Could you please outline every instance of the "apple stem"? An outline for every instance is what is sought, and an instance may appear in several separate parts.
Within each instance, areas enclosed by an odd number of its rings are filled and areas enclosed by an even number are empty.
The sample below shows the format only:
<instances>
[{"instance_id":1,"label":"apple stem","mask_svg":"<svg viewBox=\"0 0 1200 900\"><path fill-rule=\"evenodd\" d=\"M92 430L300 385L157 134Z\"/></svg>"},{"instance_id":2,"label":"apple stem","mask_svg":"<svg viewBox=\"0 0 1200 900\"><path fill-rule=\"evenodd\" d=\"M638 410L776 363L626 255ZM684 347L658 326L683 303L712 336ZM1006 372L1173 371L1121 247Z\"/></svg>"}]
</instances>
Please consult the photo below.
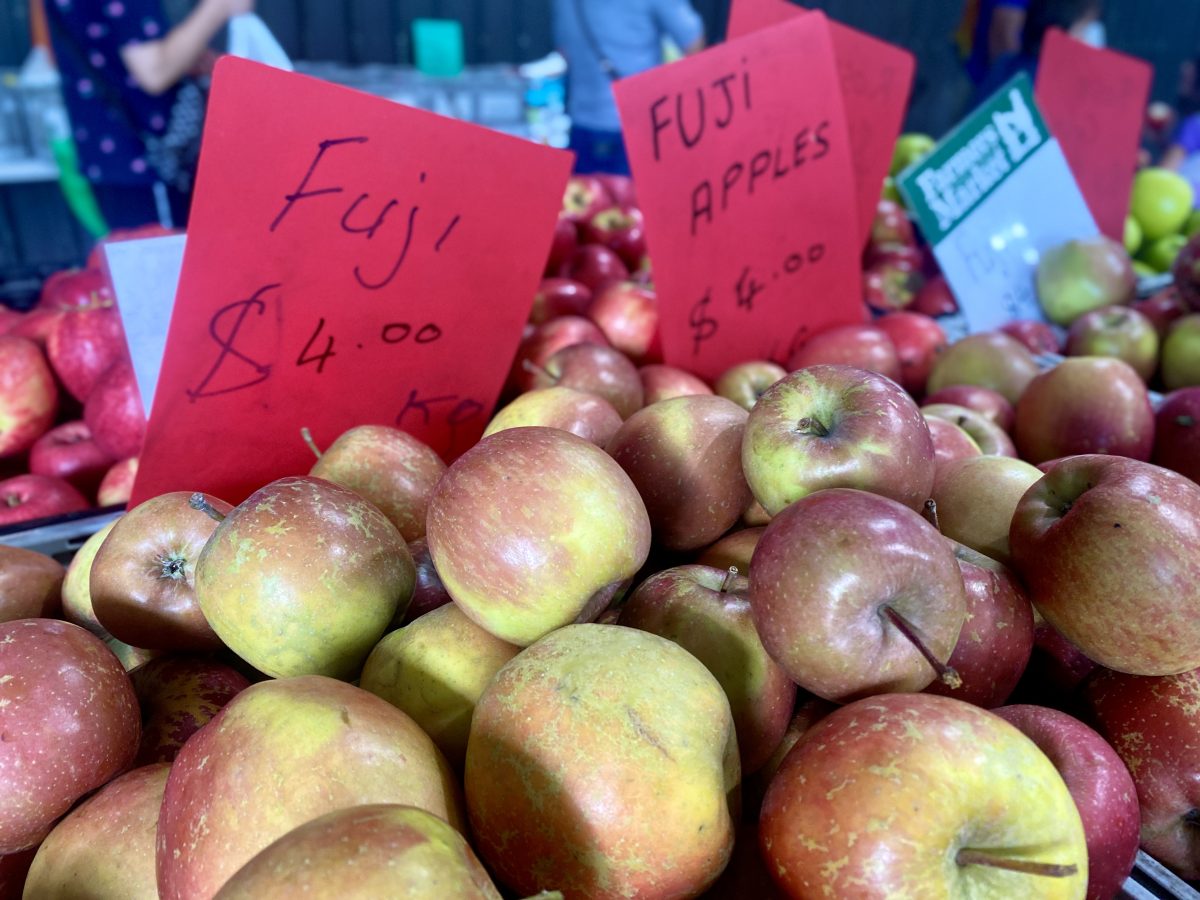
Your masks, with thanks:
<instances>
[{"instance_id":1,"label":"apple stem","mask_svg":"<svg viewBox=\"0 0 1200 900\"><path fill-rule=\"evenodd\" d=\"M942 682L952 689L956 689L962 686L962 679L956 670L938 660L919 637L909 622L891 606L885 605L880 610L896 628L921 654L935 671Z\"/></svg>"},{"instance_id":2,"label":"apple stem","mask_svg":"<svg viewBox=\"0 0 1200 900\"><path fill-rule=\"evenodd\" d=\"M21 504L20 496L16 494L7 494L4 498L5 505L10 508L15 508Z\"/></svg>"},{"instance_id":3,"label":"apple stem","mask_svg":"<svg viewBox=\"0 0 1200 900\"><path fill-rule=\"evenodd\" d=\"M798 421L796 429L798 433L814 435L820 437L826 437L830 433L827 427L815 417L804 417Z\"/></svg>"},{"instance_id":4,"label":"apple stem","mask_svg":"<svg viewBox=\"0 0 1200 900\"><path fill-rule=\"evenodd\" d=\"M300 430L301 436L304 442L315 455L318 461L322 459L323 453L315 442L310 430L307 426L303 426Z\"/></svg>"},{"instance_id":5,"label":"apple stem","mask_svg":"<svg viewBox=\"0 0 1200 900\"><path fill-rule=\"evenodd\" d=\"M539 375L545 378L555 385L559 383L560 378L551 374L548 370L528 359L522 360L522 368L527 372L534 375Z\"/></svg>"},{"instance_id":6,"label":"apple stem","mask_svg":"<svg viewBox=\"0 0 1200 900\"><path fill-rule=\"evenodd\" d=\"M223 513L219 512L204 496L200 491L192 494L189 500L189 506L195 510L203 512L215 521L219 523L223 521L226 517Z\"/></svg>"},{"instance_id":7,"label":"apple stem","mask_svg":"<svg viewBox=\"0 0 1200 900\"><path fill-rule=\"evenodd\" d=\"M1181 415L1176 418L1176 424L1182 427L1189 428L1195 426L1196 422L1193 416L1184 414L1186 415Z\"/></svg>"},{"instance_id":8,"label":"apple stem","mask_svg":"<svg viewBox=\"0 0 1200 900\"><path fill-rule=\"evenodd\" d=\"M720 593L727 593L734 578L736 578L739 573L738 567L730 565L720 588Z\"/></svg>"},{"instance_id":9,"label":"apple stem","mask_svg":"<svg viewBox=\"0 0 1200 900\"><path fill-rule=\"evenodd\" d=\"M1058 878L1073 876L1078 873L1078 866L1074 864L1054 864L1006 857L979 850L963 848L956 853L956 863L961 866L980 865L1026 874Z\"/></svg>"},{"instance_id":10,"label":"apple stem","mask_svg":"<svg viewBox=\"0 0 1200 900\"><path fill-rule=\"evenodd\" d=\"M941 534L941 530L936 501L931 498L926 500L923 507L922 514L927 521Z\"/></svg>"}]
</instances>

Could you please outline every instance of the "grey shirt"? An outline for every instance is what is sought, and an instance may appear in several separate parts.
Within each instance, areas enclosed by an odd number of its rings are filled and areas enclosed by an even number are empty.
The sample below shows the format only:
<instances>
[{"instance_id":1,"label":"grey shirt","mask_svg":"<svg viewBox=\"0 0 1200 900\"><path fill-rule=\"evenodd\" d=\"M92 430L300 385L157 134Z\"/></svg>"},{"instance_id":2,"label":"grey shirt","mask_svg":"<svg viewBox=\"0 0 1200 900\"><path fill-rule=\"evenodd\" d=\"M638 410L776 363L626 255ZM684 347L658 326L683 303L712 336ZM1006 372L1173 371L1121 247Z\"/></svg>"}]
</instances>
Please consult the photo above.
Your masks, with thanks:
<instances>
[{"instance_id":1,"label":"grey shirt","mask_svg":"<svg viewBox=\"0 0 1200 900\"><path fill-rule=\"evenodd\" d=\"M555 41L558 48L569 61L568 112L573 122L585 128L610 131L620 131L620 122L611 89L611 80L601 67L599 59L579 21L578 12L581 8L600 51L612 62L619 78L652 68L662 62L662 39L669 36L681 49L687 49L703 37L703 22L687 0L554 0Z\"/></svg>"}]
</instances>

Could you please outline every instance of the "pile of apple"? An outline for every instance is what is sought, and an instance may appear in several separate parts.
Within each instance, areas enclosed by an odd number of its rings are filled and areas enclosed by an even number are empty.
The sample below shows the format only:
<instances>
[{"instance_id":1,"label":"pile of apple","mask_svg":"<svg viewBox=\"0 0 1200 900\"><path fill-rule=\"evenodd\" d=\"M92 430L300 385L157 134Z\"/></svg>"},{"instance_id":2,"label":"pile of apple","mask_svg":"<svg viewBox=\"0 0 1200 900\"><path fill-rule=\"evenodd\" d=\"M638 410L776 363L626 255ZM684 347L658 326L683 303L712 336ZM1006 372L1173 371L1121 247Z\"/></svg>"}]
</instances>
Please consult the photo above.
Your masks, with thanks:
<instances>
[{"instance_id":1,"label":"pile of apple","mask_svg":"<svg viewBox=\"0 0 1200 900\"><path fill-rule=\"evenodd\" d=\"M514 897L559 891L563 897L1112 897L1130 871L1139 845L1189 880L1200 874L1200 386L1177 389L1155 413L1145 379L1121 354L1075 356L1045 371L1018 334L979 333L949 346L936 321L909 308L813 337L784 366L748 360L711 384L657 360L654 292L626 279L649 272L628 182L573 179L551 261L501 407L480 442L447 467L427 445L395 429L367 424L346 432L305 472L267 484L236 507L205 493L174 492L142 503L88 541L66 569L31 552L0 547L0 895L187 898ZM1103 253L1074 247L1041 273L1046 309L1071 307Z\"/></svg>"},{"instance_id":2,"label":"pile of apple","mask_svg":"<svg viewBox=\"0 0 1200 900\"><path fill-rule=\"evenodd\" d=\"M95 255L86 268L56 273L46 281L37 305L23 313L0 306L0 526L126 503L131 489L146 424L122 325L110 284Z\"/></svg>"},{"instance_id":3,"label":"pile of apple","mask_svg":"<svg viewBox=\"0 0 1200 900\"><path fill-rule=\"evenodd\" d=\"M1158 167L1146 167L1135 174L1130 199L1130 210L1126 219L1123 240L1125 248L1134 257L1133 266L1138 276L1154 276L1171 271L1176 259L1190 237L1200 230L1200 210L1195 209L1194 189L1188 180L1176 172Z\"/></svg>"}]
</instances>

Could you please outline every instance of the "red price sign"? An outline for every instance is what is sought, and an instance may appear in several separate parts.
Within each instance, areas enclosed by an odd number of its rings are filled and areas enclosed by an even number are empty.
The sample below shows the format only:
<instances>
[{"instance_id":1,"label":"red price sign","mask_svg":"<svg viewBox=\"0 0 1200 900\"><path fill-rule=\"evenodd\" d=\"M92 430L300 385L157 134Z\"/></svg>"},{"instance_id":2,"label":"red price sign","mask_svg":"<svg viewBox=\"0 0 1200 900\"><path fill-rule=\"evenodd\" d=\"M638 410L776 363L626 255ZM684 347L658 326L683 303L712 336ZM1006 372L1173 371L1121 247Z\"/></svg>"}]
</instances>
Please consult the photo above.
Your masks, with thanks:
<instances>
[{"instance_id":1,"label":"red price sign","mask_svg":"<svg viewBox=\"0 0 1200 900\"><path fill-rule=\"evenodd\" d=\"M858 229L850 148L827 21L823 15L814 14L716 46L691 58L620 81L614 87L645 218L659 301L665 361L713 379L736 362L768 358L786 363L791 350L810 334L832 325L863 321Z\"/></svg>"},{"instance_id":2,"label":"red price sign","mask_svg":"<svg viewBox=\"0 0 1200 900\"><path fill-rule=\"evenodd\" d=\"M864 245L868 239L884 179L890 168L895 142L901 130L915 74L915 61L908 51L834 21L829 21L836 63L846 113L857 191L860 234ZM733 0L727 30L729 37L735 37L806 15L808 11L786 0Z\"/></svg>"},{"instance_id":3,"label":"red price sign","mask_svg":"<svg viewBox=\"0 0 1200 900\"><path fill-rule=\"evenodd\" d=\"M1153 73L1149 63L1114 51L1094 48L1056 29L1046 33L1035 86L1035 99L1051 131L1059 143L1096 223L1104 234L1117 241L1123 241L1124 225Z\"/></svg>"},{"instance_id":4,"label":"red price sign","mask_svg":"<svg viewBox=\"0 0 1200 900\"><path fill-rule=\"evenodd\" d=\"M203 490L235 503L274 478L308 471L313 459L298 435L307 425L322 446L356 424L381 423L407 430L452 460L479 438L504 380L540 276L570 166L568 154L295 74L228 57L216 69L184 262L133 502L170 490Z\"/></svg>"}]
</instances>

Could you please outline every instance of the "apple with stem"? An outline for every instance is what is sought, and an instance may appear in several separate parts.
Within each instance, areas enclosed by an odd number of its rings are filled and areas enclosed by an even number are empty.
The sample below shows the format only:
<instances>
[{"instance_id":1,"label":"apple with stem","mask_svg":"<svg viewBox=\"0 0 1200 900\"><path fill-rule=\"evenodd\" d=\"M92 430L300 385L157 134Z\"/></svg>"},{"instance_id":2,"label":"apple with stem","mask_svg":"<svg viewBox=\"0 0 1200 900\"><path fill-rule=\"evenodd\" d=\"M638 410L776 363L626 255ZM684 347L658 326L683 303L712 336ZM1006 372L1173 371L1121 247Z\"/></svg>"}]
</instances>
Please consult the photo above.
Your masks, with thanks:
<instances>
[{"instance_id":1,"label":"apple with stem","mask_svg":"<svg viewBox=\"0 0 1200 900\"><path fill-rule=\"evenodd\" d=\"M1146 316L1129 307L1106 307L1085 314L1073 322L1068 333L1066 352L1067 356L1093 356L1118 358L1129 364L1144 381L1149 381L1157 369L1160 339L1154 325Z\"/></svg>"},{"instance_id":2,"label":"apple with stem","mask_svg":"<svg viewBox=\"0 0 1200 900\"><path fill-rule=\"evenodd\" d=\"M532 361L525 364L532 372L532 388L563 387L592 394L607 400L624 420L633 414L643 406L643 390L640 376L634 364L620 351L611 347L589 344L578 344L563 348L549 357L539 370Z\"/></svg>"},{"instance_id":3,"label":"apple with stem","mask_svg":"<svg viewBox=\"0 0 1200 900\"><path fill-rule=\"evenodd\" d=\"M927 393L933 394L943 388L955 385L975 385L995 390L1011 403L1015 404L1027 386L1040 370L1030 351L1020 342L1009 335L997 332L986 332L967 336L951 345L935 361L927 386Z\"/></svg>"},{"instance_id":4,"label":"apple with stem","mask_svg":"<svg viewBox=\"0 0 1200 900\"><path fill-rule=\"evenodd\" d=\"M602 245L615 252L631 273L639 268L646 253L646 233L644 219L641 211L635 207L623 208L617 204L595 213L581 224L581 236L586 243Z\"/></svg>"},{"instance_id":5,"label":"apple with stem","mask_svg":"<svg viewBox=\"0 0 1200 900\"><path fill-rule=\"evenodd\" d=\"M525 364L527 360L539 368L558 350L574 344L587 343L608 345L608 341L601 330L591 320L578 316L561 316L536 326L522 339L508 378L507 389L512 394L523 392L532 388L535 369L531 371Z\"/></svg>"},{"instance_id":6,"label":"apple with stem","mask_svg":"<svg viewBox=\"0 0 1200 900\"><path fill-rule=\"evenodd\" d=\"M992 389L971 385L951 385L926 396L924 400L925 405L949 404L974 410L993 422L1006 432L1011 429L1015 416L1015 410L1012 404L1002 395Z\"/></svg>"},{"instance_id":7,"label":"apple with stem","mask_svg":"<svg viewBox=\"0 0 1200 900\"><path fill-rule=\"evenodd\" d=\"M114 463L114 459L96 445L86 424L80 420L74 420L54 427L36 441L30 451L29 470L31 474L50 476L65 480L87 495L94 495L104 476Z\"/></svg>"},{"instance_id":8,"label":"apple with stem","mask_svg":"<svg viewBox=\"0 0 1200 900\"><path fill-rule=\"evenodd\" d=\"M40 475L26 474L0 481L0 526L9 525L86 510L90 504L79 491L63 479Z\"/></svg>"},{"instance_id":9,"label":"apple with stem","mask_svg":"<svg viewBox=\"0 0 1200 900\"><path fill-rule=\"evenodd\" d=\"M920 409L925 418L939 418L958 426L974 440L983 455L1011 457L1017 457L1017 452L1012 440L1002 428L986 416L972 409L951 404L937 403L928 403Z\"/></svg>"}]
</instances>

